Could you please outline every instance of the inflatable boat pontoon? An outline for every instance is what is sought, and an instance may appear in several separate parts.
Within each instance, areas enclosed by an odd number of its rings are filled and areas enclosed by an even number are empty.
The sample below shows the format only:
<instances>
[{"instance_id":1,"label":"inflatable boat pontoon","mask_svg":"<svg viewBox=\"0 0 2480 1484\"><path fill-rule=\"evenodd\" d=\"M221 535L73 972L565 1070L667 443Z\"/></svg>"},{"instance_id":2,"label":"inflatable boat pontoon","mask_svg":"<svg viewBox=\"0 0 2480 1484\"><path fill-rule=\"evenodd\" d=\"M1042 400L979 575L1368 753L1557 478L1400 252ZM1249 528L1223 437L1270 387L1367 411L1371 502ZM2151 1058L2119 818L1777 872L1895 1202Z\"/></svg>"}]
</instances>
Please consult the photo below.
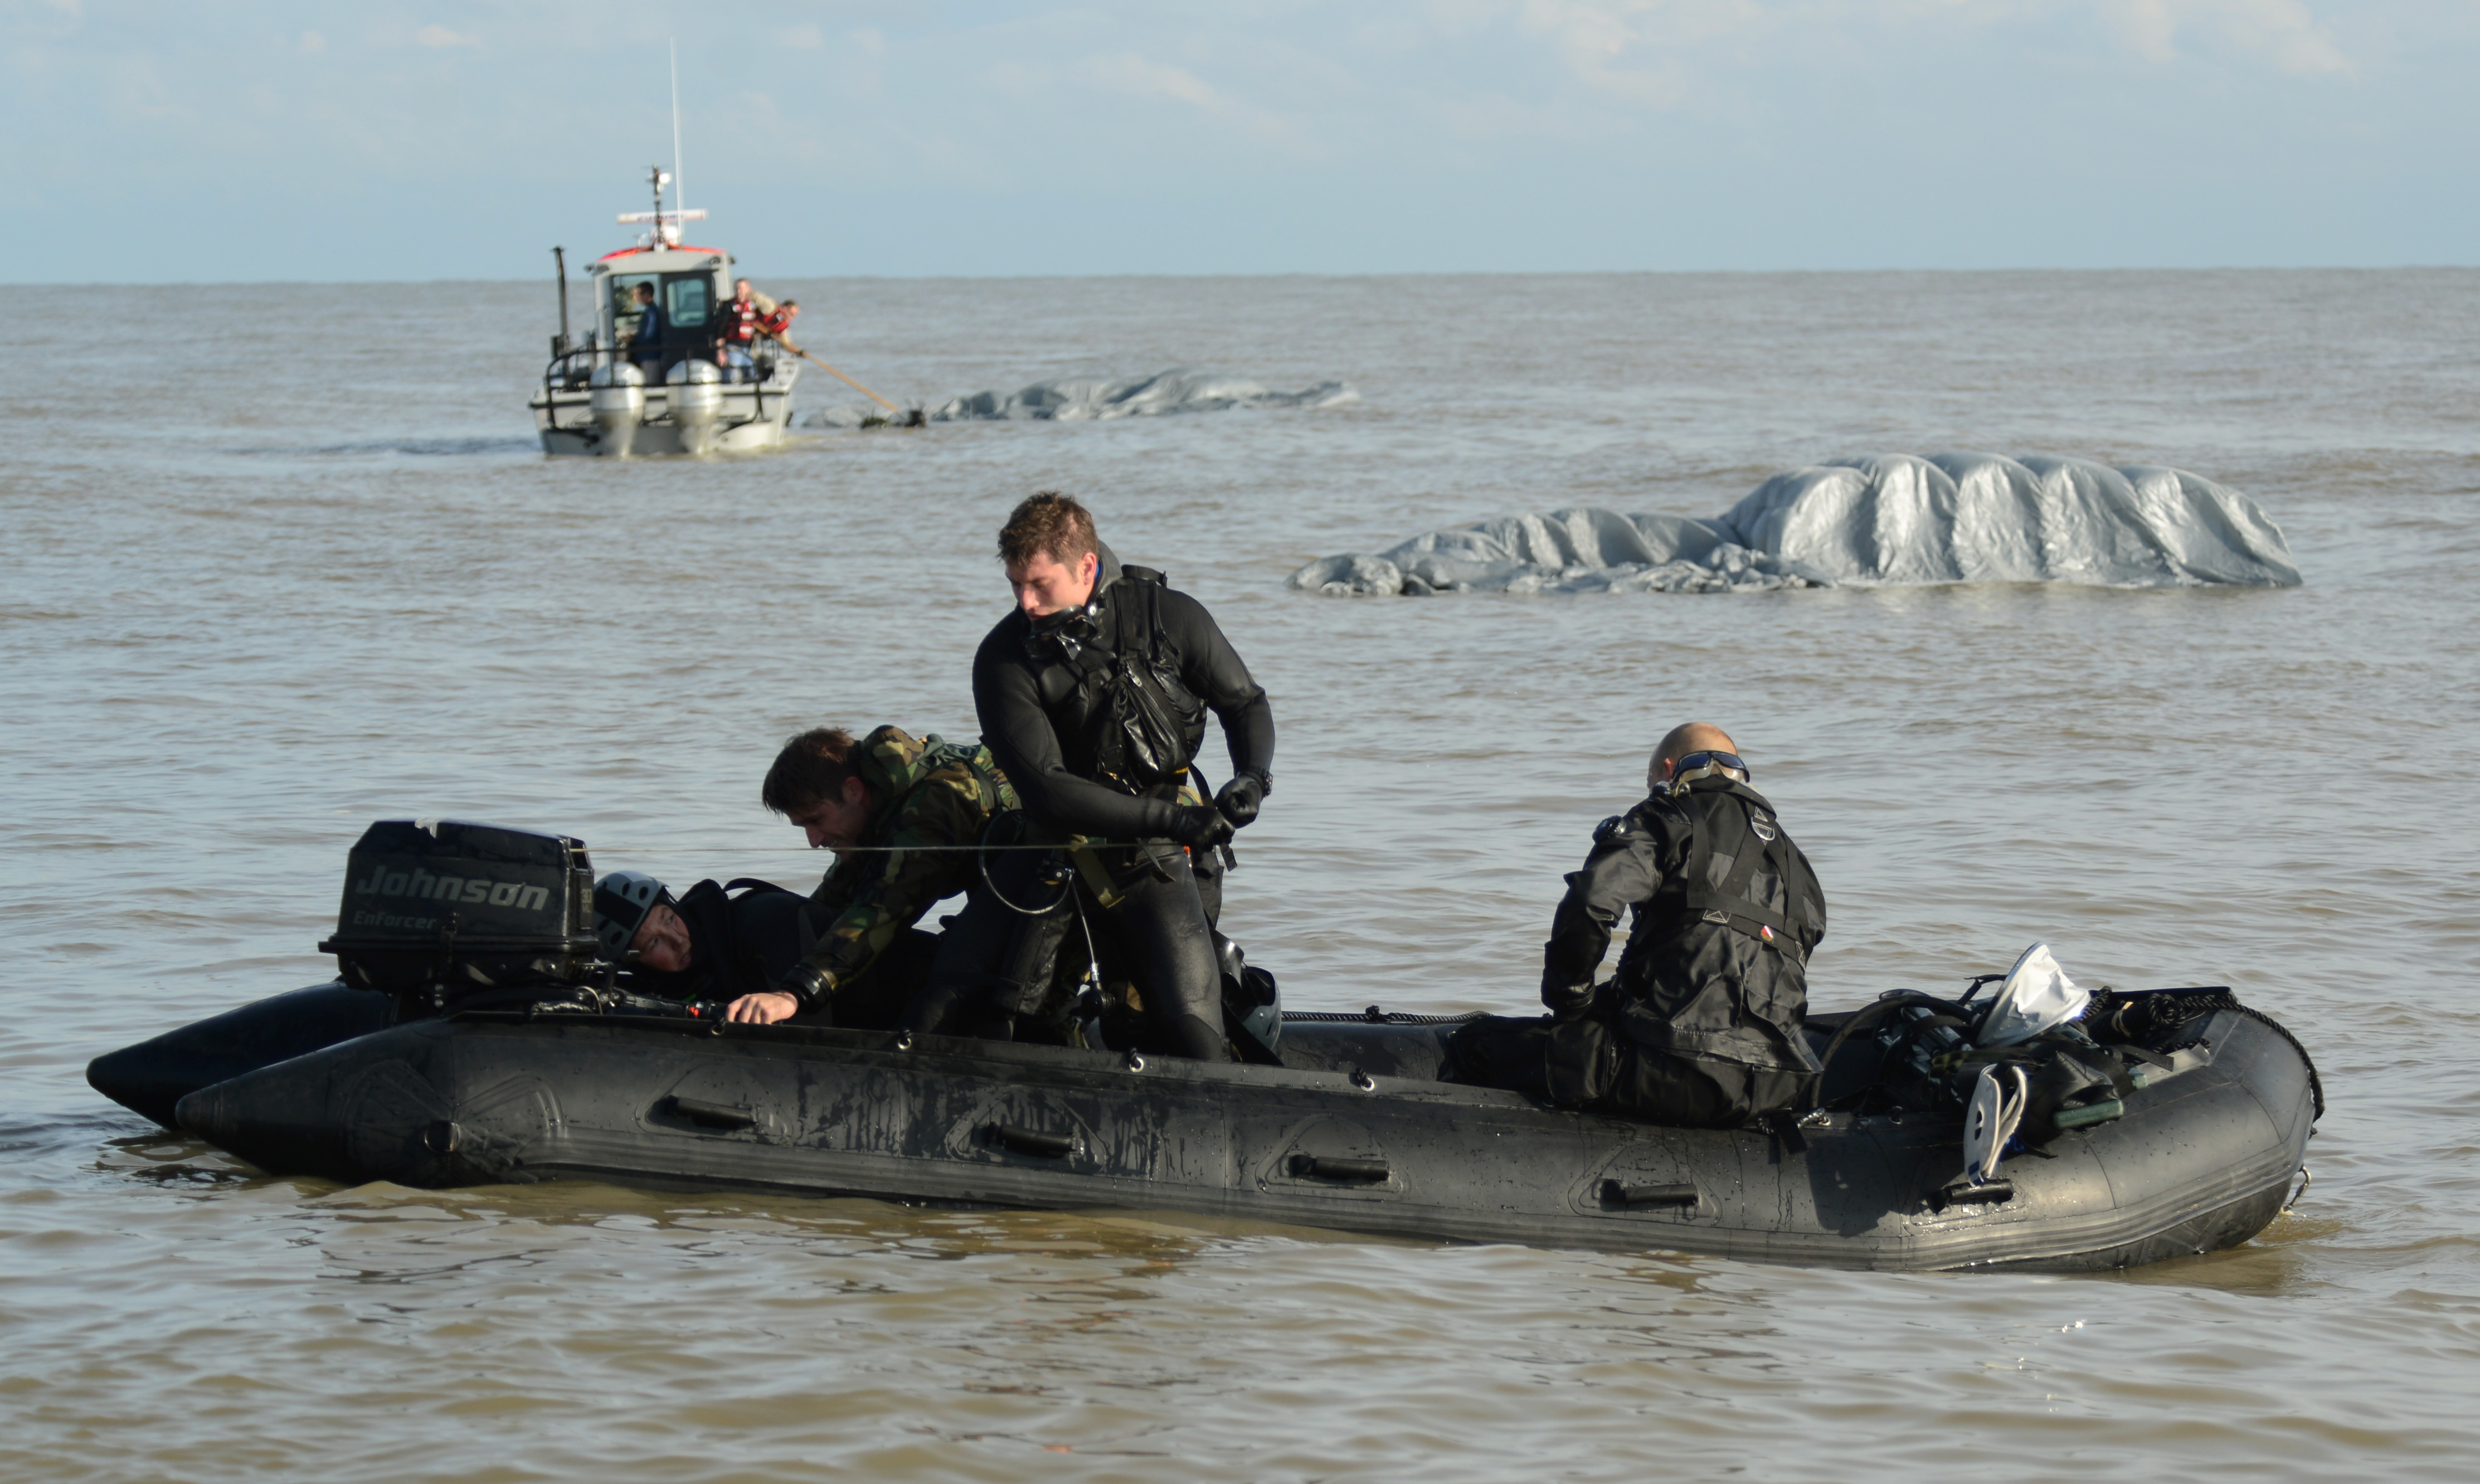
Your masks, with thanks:
<instances>
[{"instance_id":1,"label":"inflatable boat pontoon","mask_svg":"<svg viewBox=\"0 0 2480 1484\"><path fill-rule=\"evenodd\" d=\"M2245 1242L2283 1211L2322 1103L2312 1065L2285 1031L2226 994L2192 994L2115 1115L2012 1156L1986 1185L1964 1181L1961 1128L1951 1113L1852 1112L1850 1058L1838 1055L1820 1112L1736 1131L1679 1130L1547 1107L1517 1093L1440 1082L1453 1020L1380 1012L1285 1015L1281 1066L1221 1064L1062 1047L673 1017L533 1010L477 1011L399 1022L390 997L337 983L284 994L97 1060L89 1073L98 1090L276 1174L438 1188L581 1178L667 1188L738 1188L971 1206L1180 1212L1428 1239L1691 1252L1796 1265L1918 1269L2002 1266L2061 1270L2121 1267ZM1850 1017L1823 1014L1809 1025L1821 1052Z\"/></svg>"}]
</instances>

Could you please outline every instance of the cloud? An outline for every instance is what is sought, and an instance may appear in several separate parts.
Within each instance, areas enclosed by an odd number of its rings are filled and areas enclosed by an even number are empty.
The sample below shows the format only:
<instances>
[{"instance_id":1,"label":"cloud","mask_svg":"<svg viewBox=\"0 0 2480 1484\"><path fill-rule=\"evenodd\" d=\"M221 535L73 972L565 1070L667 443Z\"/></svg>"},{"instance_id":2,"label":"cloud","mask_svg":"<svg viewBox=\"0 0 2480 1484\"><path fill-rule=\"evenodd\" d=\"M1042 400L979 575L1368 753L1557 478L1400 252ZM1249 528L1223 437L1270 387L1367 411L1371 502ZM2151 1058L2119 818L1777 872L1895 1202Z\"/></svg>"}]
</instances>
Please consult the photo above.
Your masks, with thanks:
<instances>
[{"instance_id":1,"label":"cloud","mask_svg":"<svg viewBox=\"0 0 2480 1484\"><path fill-rule=\"evenodd\" d=\"M1289 118L1240 101L1183 67L1151 61L1133 51L1087 59L1081 70L1086 80L1105 90L1142 98L1160 98L1182 104L1207 115L1227 120L1262 140L1301 150L1307 147L1307 135Z\"/></svg>"},{"instance_id":2,"label":"cloud","mask_svg":"<svg viewBox=\"0 0 2480 1484\"><path fill-rule=\"evenodd\" d=\"M2266 60L2285 72L2300 75L2342 74L2356 76L2357 68L2302 0L2103 0L2104 20L2123 43L2149 62L2165 64L2180 59L2177 39L2182 29L2203 34Z\"/></svg>"},{"instance_id":3,"label":"cloud","mask_svg":"<svg viewBox=\"0 0 2480 1484\"><path fill-rule=\"evenodd\" d=\"M777 44L788 49L808 50L820 49L824 44L824 34L816 24L803 23L776 33Z\"/></svg>"},{"instance_id":4,"label":"cloud","mask_svg":"<svg viewBox=\"0 0 2480 1484\"><path fill-rule=\"evenodd\" d=\"M1790 32L1855 34L1917 28L1976 29L2003 23L2041 27L2064 18L2095 16L2120 45L2155 65L2183 61L2182 36L2253 55L2284 72L2299 75L2357 74L2354 65L2304 0L1520 0L1517 12L1523 30L1548 40L1570 74L1592 89L1657 107L1679 106L1705 70L1694 54L1720 42L1747 41ZM1448 35L1471 29L1485 10L1482 0L1441 0L1431 11L1431 24Z\"/></svg>"},{"instance_id":5,"label":"cloud","mask_svg":"<svg viewBox=\"0 0 2480 1484\"><path fill-rule=\"evenodd\" d=\"M413 37L417 44L429 48L478 47L478 37L455 32L442 25L430 24L420 28Z\"/></svg>"},{"instance_id":6,"label":"cloud","mask_svg":"<svg viewBox=\"0 0 2480 1484\"><path fill-rule=\"evenodd\" d=\"M1790 8L1762 4L1757 0L1524 0L1521 22L1527 31L1549 38L1571 73L1591 88L1657 107L1673 107L1684 101L1693 80L1680 54L1694 45L1726 37L1758 34L1778 28Z\"/></svg>"},{"instance_id":7,"label":"cloud","mask_svg":"<svg viewBox=\"0 0 2480 1484\"><path fill-rule=\"evenodd\" d=\"M326 47L326 40L322 33L315 31L303 31L297 40L297 49L306 54L316 54L323 52Z\"/></svg>"},{"instance_id":8,"label":"cloud","mask_svg":"<svg viewBox=\"0 0 2480 1484\"><path fill-rule=\"evenodd\" d=\"M2105 21L2126 46L2144 59L2155 64L2168 64L2179 57L2175 43L2178 20L2166 0L2118 0L2105 12Z\"/></svg>"},{"instance_id":9,"label":"cloud","mask_svg":"<svg viewBox=\"0 0 2480 1484\"><path fill-rule=\"evenodd\" d=\"M1087 69L1089 78L1106 88L1137 96L1170 98L1216 115L1231 112L1231 104L1215 88L1181 67L1152 63L1132 52L1114 56L1090 59Z\"/></svg>"}]
</instances>

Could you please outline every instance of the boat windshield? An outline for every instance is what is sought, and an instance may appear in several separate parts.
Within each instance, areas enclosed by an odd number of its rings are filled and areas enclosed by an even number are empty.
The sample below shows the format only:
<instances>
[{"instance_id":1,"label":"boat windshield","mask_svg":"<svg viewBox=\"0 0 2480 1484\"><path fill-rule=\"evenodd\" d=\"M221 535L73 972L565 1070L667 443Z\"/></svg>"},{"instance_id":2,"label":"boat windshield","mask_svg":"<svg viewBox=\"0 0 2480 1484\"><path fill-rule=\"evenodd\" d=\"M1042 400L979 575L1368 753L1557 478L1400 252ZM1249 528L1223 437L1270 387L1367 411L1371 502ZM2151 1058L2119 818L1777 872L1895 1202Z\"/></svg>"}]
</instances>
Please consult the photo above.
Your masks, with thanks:
<instances>
[{"instance_id":1,"label":"boat windshield","mask_svg":"<svg viewBox=\"0 0 2480 1484\"><path fill-rule=\"evenodd\" d=\"M684 328L702 327L707 321L710 306L710 279L704 273L664 275L662 293L666 318L669 323Z\"/></svg>"},{"instance_id":2,"label":"boat windshield","mask_svg":"<svg viewBox=\"0 0 2480 1484\"><path fill-rule=\"evenodd\" d=\"M634 294L638 284L653 284L661 304L666 324L673 332L704 330L711 308L712 282L710 273L697 271L681 273L608 275L607 286L615 332L624 341L635 334L640 316Z\"/></svg>"}]
</instances>

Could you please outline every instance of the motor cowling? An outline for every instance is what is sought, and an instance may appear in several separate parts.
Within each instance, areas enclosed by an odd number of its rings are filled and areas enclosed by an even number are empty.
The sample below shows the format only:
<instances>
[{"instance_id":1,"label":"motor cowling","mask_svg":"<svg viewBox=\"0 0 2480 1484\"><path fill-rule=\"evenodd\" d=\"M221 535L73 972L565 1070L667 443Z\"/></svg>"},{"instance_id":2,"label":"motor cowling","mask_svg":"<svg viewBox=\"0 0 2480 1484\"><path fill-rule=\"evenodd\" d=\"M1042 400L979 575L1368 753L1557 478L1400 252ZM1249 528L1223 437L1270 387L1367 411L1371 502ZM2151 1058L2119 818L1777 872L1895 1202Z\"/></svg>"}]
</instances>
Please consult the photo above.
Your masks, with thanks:
<instances>
[{"instance_id":1,"label":"motor cowling","mask_svg":"<svg viewBox=\"0 0 2480 1484\"><path fill-rule=\"evenodd\" d=\"M712 445L723 403L722 371L710 361L690 358L674 366L667 374L665 392L670 417L684 451L692 454L705 453Z\"/></svg>"},{"instance_id":2,"label":"motor cowling","mask_svg":"<svg viewBox=\"0 0 2480 1484\"><path fill-rule=\"evenodd\" d=\"M348 985L400 994L432 994L441 1002L516 985L577 983L593 973L600 957L593 917L593 874L584 845L574 838L453 820L384 820L372 824L349 854L336 933L317 948L337 957L340 976Z\"/></svg>"},{"instance_id":3,"label":"motor cowling","mask_svg":"<svg viewBox=\"0 0 2480 1484\"><path fill-rule=\"evenodd\" d=\"M602 435L602 451L618 457L629 454L634 435L643 419L646 397L643 373L637 366L623 361L596 367L589 379L589 398L592 417Z\"/></svg>"}]
</instances>

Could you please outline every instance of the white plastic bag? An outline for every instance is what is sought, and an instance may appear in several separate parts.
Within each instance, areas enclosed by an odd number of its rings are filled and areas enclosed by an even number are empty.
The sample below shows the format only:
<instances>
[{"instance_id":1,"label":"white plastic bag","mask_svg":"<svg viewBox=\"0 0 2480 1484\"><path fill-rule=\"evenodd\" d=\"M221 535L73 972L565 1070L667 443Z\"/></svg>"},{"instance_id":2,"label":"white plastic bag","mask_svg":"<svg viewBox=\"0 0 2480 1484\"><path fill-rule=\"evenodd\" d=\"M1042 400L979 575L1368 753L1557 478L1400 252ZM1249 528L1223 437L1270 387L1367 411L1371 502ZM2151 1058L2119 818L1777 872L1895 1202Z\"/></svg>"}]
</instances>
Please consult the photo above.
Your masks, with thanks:
<instances>
[{"instance_id":1,"label":"white plastic bag","mask_svg":"<svg viewBox=\"0 0 2480 1484\"><path fill-rule=\"evenodd\" d=\"M1999 989L1982 1023L1976 1044L1985 1049L2019 1044L2080 1014L2090 1000L2090 992L2077 985L2060 966L2046 942L2036 942L2023 952Z\"/></svg>"}]
</instances>

